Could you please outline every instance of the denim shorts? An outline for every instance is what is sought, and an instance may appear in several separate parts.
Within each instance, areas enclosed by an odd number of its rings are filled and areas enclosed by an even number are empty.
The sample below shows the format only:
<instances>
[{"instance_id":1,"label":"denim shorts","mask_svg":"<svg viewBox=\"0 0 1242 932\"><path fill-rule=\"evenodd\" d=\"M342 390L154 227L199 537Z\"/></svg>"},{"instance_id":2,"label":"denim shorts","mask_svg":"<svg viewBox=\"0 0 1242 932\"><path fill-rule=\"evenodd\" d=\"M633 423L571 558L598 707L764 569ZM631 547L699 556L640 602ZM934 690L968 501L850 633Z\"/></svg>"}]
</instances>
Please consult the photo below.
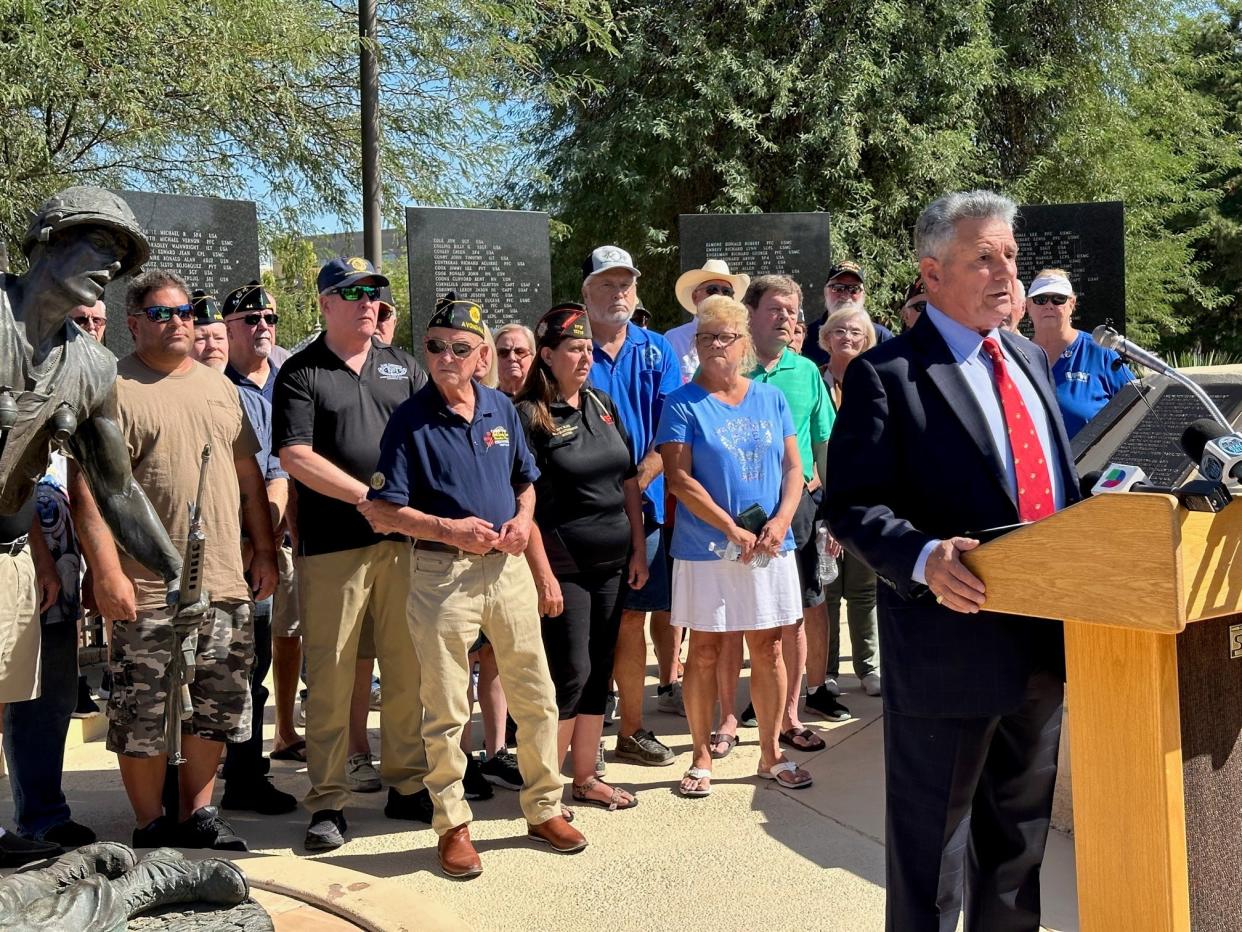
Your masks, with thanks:
<instances>
[{"instance_id":1,"label":"denim shorts","mask_svg":"<svg viewBox=\"0 0 1242 932\"><path fill-rule=\"evenodd\" d=\"M649 573L649 577L643 588L635 590L627 590L624 599L624 609L628 611L653 612L669 611L671 603L671 560L668 553L668 533L661 527L657 527L646 536L646 551Z\"/></svg>"}]
</instances>

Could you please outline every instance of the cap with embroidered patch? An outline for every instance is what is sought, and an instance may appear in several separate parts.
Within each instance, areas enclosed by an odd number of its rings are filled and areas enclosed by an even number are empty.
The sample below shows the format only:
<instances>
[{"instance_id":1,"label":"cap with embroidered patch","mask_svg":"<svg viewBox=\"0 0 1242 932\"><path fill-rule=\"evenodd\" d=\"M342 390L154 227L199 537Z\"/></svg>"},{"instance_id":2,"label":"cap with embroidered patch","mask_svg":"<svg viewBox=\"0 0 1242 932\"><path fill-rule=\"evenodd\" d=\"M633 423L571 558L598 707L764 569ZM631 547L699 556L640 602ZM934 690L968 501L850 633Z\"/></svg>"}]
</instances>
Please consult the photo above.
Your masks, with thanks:
<instances>
[{"instance_id":1,"label":"cap with embroidered patch","mask_svg":"<svg viewBox=\"0 0 1242 932\"><path fill-rule=\"evenodd\" d=\"M329 261L320 269L317 279L318 293L322 295L334 289L346 287L366 279L373 279L378 286L390 285L389 280L375 269L374 265L364 258L354 257L338 257Z\"/></svg>"},{"instance_id":2,"label":"cap with embroidered patch","mask_svg":"<svg viewBox=\"0 0 1242 932\"><path fill-rule=\"evenodd\" d=\"M544 314L536 326L535 331L537 340L540 346L549 346L563 339L592 339L592 330L585 306L574 302L565 302L554 307Z\"/></svg>"},{"instance_id":3,"label":"cap with embroidered patch","mask_svg":"<svg viewBox=\"0 0 1242 932\"><path fill-rule=\"evenodd\" d=\"M214 295L210 295L202 289L195 289L191 295L191 303L194 313L194 326L203 326L218 322L223 322L224 318Z\"/></svg>"},{"instance_id":4,"label":"cap with embroidered patch","mask_svg":"<svg viewBox=\"0 0 1242 932\"><path fill-rule=\"evenodd\" d=\"M275 302L257 280L252 281L235 289L226 295L222 311L222 315L226 318L234 314L270 310L275 310Z\"/></svg>"},{"instance_id":5,"label":"cap with embroidered patch","mask_svg":"<svg viewBox=\"0 0 1242 932\"><path fill-rule=\"evenodd\" d=\"M481 309L475 302L459 299L454 292L449 292L437 301L434 314L428 322L427 329L438 328L454 329L472 333L486 339Z\"/></svg>"},{"instance_id":6,"label":"cap with embroidered patch","mask_svg":"<svg viewBox=\"0 0 1242 932\"><path fill-rule=\"evenodd\" d=\"M826 284L831 283L843 275L850 274L855 276L861 284L865 282L865 275L861 267L858 263L848 260L833 265L829 270Z\"/></svg>"},{"instance_id":7,"label":"cap with embroidered patch","mask_svg":"<svg viewBox=\"0 0 1242 932\"><path fill-rule=\"evenodd\" d=\"M618 268L632 273L637 279L641 274L635 266L631 255L626 251L614 245L606 245L595 248L583 264L582 268L583 280L587 280L596 275L609 270Z\"/></svg>"}]
</instances>

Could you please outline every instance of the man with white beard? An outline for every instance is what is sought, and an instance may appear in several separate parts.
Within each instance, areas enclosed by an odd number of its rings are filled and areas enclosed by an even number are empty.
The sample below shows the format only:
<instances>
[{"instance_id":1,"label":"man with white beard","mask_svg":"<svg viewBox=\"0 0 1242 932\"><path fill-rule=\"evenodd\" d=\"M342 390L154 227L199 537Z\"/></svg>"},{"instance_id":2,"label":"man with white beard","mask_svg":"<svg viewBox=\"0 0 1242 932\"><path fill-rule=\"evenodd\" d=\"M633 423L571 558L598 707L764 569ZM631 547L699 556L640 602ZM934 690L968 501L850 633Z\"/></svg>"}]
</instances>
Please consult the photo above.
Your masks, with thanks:
<instances>
[{"instance_id":1,"label":"man with white beard","mask_svg":"<svg viewBox=\"0 0 1242 932\"><path fill-rule=\"evenodd\" d=\"M858 263L846 260L830 267L824 287L825 314L808 325L801 355L811 358L820 369L828 362L828 354L819 346L818 333L826 318L835 311L845 308L864 310L866 294L864 271ZM892 338L893 334L881 324L873 323L878 344Z\"/></svg>"}]
</instances>

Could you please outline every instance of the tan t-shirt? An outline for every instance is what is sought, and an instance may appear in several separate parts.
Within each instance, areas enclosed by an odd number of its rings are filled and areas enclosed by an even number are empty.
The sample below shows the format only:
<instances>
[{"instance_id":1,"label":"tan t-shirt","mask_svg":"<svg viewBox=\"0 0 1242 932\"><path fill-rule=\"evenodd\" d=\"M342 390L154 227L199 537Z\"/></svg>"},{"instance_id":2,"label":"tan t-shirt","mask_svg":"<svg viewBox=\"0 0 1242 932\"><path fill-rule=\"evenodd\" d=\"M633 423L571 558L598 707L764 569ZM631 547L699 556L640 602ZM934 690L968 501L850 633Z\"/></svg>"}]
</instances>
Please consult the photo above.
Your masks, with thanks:
<instances>
[{"instance_id":1,"label":"tan t-shirt","mask_svg":"<svg viewBox=\"0 0 1242 932\"><path fill-rule=\"evenodd\" d=\"M242 409L237 388L222 373L197 363L184 373L167 375L152 370L132 354L119 361L117 387L118 420L128 446L134 477L146 494L175 546L183 552L189 528L189 504L195 500L202 449L210 441L212 448L203 500L203 528L207 537L203 584L212 601L248 600L253 597L244 578L241 557L240 493L234 459L253 457L260 446ZM122 569L135 583L138 611L157 610L165 606L166 588L164 582L122 552Z\"/></svg>"}]
</instances>

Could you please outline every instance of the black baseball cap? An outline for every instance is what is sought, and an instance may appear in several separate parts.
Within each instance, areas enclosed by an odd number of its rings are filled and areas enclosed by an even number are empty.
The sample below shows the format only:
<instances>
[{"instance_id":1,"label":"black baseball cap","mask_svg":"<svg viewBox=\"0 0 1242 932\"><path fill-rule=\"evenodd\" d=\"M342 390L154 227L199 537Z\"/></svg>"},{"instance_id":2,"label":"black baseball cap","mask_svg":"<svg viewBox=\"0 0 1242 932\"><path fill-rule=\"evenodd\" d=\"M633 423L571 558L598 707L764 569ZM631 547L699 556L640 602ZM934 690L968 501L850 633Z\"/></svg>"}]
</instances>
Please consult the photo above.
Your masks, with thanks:
<instances>
[{"instance_id":1,"label":"black baseball cap","mask_svg":"<svg viewBox=\"0 0 1242 932\"><path fill-rule=\"evenodd\" d=\"M345 287L366 279L374 279L379 286L390 285L389 280L375 269L374 265L369 260L359 257L339 257L329 261L320 269L317 279L317 288L320 295L337 288Z\"/></svg>"},{"instance_id":2,"label":"black baseball cap","mask_svg":"<svg viewBox=\"0 0 1242 932\"><path fill-rule=\"evenodd\" d=\"M863 270L859 264L855 262L847 260L833 265L829 270L826 284L830 283L843 275L851 274L857 277L860 283L865 283L865 276Z\"/></svg>"},{"instance_id":3,"label":"black baseball cap","mask_svg":"<svg viewBox=\"0 0 1242 932\"><path fill-rule=\"evenodd\" d=\"M214 296L209 294L204 289L197 289L192 292L190 302L194 312L194 326L202 326L218 322L223 322L224 319L219 306Z\"/></svg>"},{"instance_id":4,"label":"black baseball cap","mask_svg":"<svg viewBox=\"0 0 1242 932\"><path fill-rule=\"evenodd\" d=\"M458 299L454 292L449 292L437 301L434 314L428 322L427 329L438 328L447 328L469 332L486 339L481 309L474 301Z\"/></svg>"},{"instance_id":5,"label":"black baseball cap","mask_svg":"<svg viewBox=\"0 0 1242 932\"><path fill-rule=\"evenodd\" d=\"M555 306L542 316L535 329L536 337L540 346L550 346L564 338L591 339L593 335L586 307L580 303L566 302Z\"/></svg>"},{"instance_id":6,"label":"black baseball cap","mask_svg":"<svg viewBox=\"0 0 1242 932\"><path fill-rule=\"evenodd\" d=\"M236 313L245 313L268 310L274 310L276 306L270 295L257 280L253 280L233 290L225 297L222 313L225 318Z\"/></svg>"}]
</instances>

